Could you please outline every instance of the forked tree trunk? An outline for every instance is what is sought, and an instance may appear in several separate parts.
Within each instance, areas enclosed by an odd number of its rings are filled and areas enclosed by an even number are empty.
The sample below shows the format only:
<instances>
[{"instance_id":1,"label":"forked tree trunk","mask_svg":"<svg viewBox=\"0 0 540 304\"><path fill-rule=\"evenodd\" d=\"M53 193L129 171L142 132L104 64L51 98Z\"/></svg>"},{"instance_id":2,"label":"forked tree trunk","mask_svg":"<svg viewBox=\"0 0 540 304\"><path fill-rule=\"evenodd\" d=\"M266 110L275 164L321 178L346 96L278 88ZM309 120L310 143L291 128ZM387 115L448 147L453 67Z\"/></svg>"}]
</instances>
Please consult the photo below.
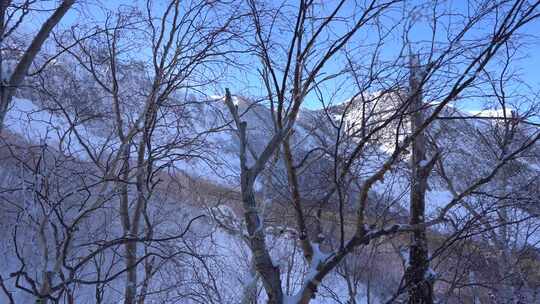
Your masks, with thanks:
<instances>
[{"instance_id":1,"label":"forked tree trunk","mask_svg":"<svg viewBox=\"0 0 540 304\"><path fill-rule=\"evenodd\" d=\"M254 192L254 187L255 179L262 170L267 161L274 153L281 144L280 138L285 133L279 133L272 139L259 158L250 169L247 164L247 126L246 122L242 121L238 112L238 107L233 103L230 91L226 88L225 102L233 118L238 129L238 137L240 141L240 159L241 175L240 182L241 186L242 202L248 237L249 246L252 254L252 261L260 277L268 297L268 304L283 304L283 290L281 285L280 268L274 265L268 248L266 245L264 224L259 212Z\"/></svg>"}]
</instances>

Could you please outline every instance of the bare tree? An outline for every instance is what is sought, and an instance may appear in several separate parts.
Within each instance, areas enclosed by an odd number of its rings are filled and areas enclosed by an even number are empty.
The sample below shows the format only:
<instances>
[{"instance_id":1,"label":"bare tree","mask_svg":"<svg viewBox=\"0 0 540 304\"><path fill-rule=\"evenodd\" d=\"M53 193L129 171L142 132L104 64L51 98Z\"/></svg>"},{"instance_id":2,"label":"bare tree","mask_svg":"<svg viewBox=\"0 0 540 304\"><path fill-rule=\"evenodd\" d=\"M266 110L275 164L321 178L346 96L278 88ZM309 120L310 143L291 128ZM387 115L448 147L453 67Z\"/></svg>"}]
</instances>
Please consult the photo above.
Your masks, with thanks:
<instances>
[{"instance_id":1,"label":"bare tree","mask_svg":"<svg viewBox=\"0 0 540 304\"><path fill-rule=\"evenodd\" d=\"M425 198L428 182L428 177L433 167L438 156L434 155L430 161L426 160L426 139L423 132L420 132L412 142L411 163L412 170L410 197L410 224L414 226L418 225L421 227L412 233L409 258L409 267L407 271L409 290L409 303L433 303L433 285L432 278L429 277L429 266L428 243L426 232L426 228L421 226L425 223L426 212L425 211ZM412 113L411 124L411 132L416 132L423 122L423 107L422 90L417 83L422 77L417 56L413 55L411 60L410 91L414 95L410 104L410 112Z\"/></svg>"},{"instance_id":2,"label":"bare tree","mask_svg":"<svg viewBox=\"0 0 540 304\"><path fill-rule=\"evenodd\" d=\"M213 63L225 57L227 53L233 53L225 45L232 34L228 31L229 25L240 17L233 14L224 15L225 19L208 20L207 15L217 13L219 3L210 3L206 1L193 1L189 2L173 1L162 7L151 1L147 1L145 17L137 23L131 20L131 16L137 18L137 12L119 13L110 30L105 32L104 41L106 49L105 69L101 69L99 57L95 57L83 43L80 44L81 54L69 51L85 69L93 75L96 82L110 95L114 116L113 124L120 147L115 153L116 168L110 171L116 181L116 185L121 193L119 211L125 238L139 238L144 220L146 238L152 239L153 229L147 215L148 204L159 181L158 172L189 156L189 149L196 150L202 143L200 134L194 134L189 138L185 138L183 133L170 134L159 124L166 123L173 113L168 113L163 109L176 107L182 109L176 104L179 92L198 89L211 83L213 79L211 75L201 75L202 71L216 73L218 66ZM130 102L128 87L120 81L122 67L120 61L123 50L120 46L122 36L129 31L132 24L136 24L135 30L143 35L141 39L148 39L140 46L148 48L151 52L147 63L152 75L144 84L141 95L137 97L141 103L135 106L140 110L135 121L126 121L127 106ZM144 295L137 301L137 289L139 284L137 264L139 263L137 242L126 242L125 247L125 258L127 273L124 302L131 303L144 300ZM146 273L147 280L153 266L147 263ZM98 167L103 167L98 157L92 156ZM135 184L134 195L129 188L132 179ZM164 138L154 137L159 132L169 137ZM143 290L147 289L148 281L144 280ZM133 194L135 203L130 203ZM144 69L140 73L148 73ZM216 71L211 71L213 65Z\"/></svg>"},{"instance_id":3,"label":"bare tree","mask_svg":"<svg viewBox=\"0 0 540 304\"><path fill-rule=\"evenodd\" d=\"M234 119L240 141L241 183L245 216L256 266L261 277L270 303L282 303L284 298L279 267L275 266L265 243L264 220L259 214L253 188L256 179L272 153L283 144L292 196L291 202L296 214L300 240L309 268L303 287L292 301L306 304L315 296L321 281L357 247L366 245L376 239L406 233L414 233L411 256L417 263L409 269L421 275L411 281L422 286L410 289L427 293L419 299L410 298L411 303L429 303L431 282L425 288L427 268L426 228L447 221L447 214L480 187L490 182L504 166L536 143L539 138L538 131L508 153L482 176L474 180L442 207L437 216L428 221L424 219L424 195L427 185L427 178L437 158L426 161L423 133L452 102L478 81L478 76L502 47L506 45L519 29L538 17L538 3L521 2L517 3L493 3L478 10L462 27L451 34L448 43L435 47L435 38L423 59L427 61L423 76L411 75L413 90L404 96L401 82L408 73L400 70L399 58L387 67L397 75L393 84L380 80L386 74L384 68L373 64L367 75L371 77L358 83L360 91L345 105L338 122L336 142L341 143L347 138L355 138L348 153L340 159L334 185L322 199L326 202L338 195L341 246L327 254L322 254L317 243L307 236L297 176L290 147L287 142L298 116L300 106L310 90L317 90L323 81L336 76L315 80L325 63L369 20L378 18L395 3L371 3L358 10L360 21L351 27L351 31L331 41L328 49L314 42L320 32L325 30L342 7L340 1L329 16L316 20L323 20L320 25L307 25L314 2L301 2L297 7L295 28L290 33L291 43L284 43L285 59L281 68L276 59L279 54L270 42L272 32L266 28L263 17L270 18L269 28L280 21L281 8L263 11L257 3L250 2L262 64L261 75L268 94L267 98L275 123L275 133L259 155L251 154L248 128L227 90L225 101ZM413 185L411 193L411 222L407 224L393 224L377 228L368 224L370 192L400 161L413 144ZM394 142L384 160L355 187L351 187L351 174L370 144L388 128L395 128L386 134ZM379 81L385 88L368 98L372 113L362 111L361 125L351 135L342 137L341 129L347 116L347 111L366 96L366 91ZM465 37L491 15L502 21L497 23L481 44L467 44ZM432 81L439 81L438 103L423 111L419 91ZM356 188L358 192L356 196L356 215L353 232L347 233L345 210L346 194ZM412 112L425 112L424 118L421 114L412 114L415 123L409 133L404 132L404 123ZM450 66L459 67L458 76L445 76L443 70ZM291 96L285 104L284 96L289 92ZM288 92L284 89L289 80L291 84ZM435 12L431 22L438 22ZM420 165L427 165L424 170L419 170ZM460 58L464 51L469 55ZM313 37L308 35L315 29ZM277 75L284 77L281 82Z\"/></svg>"},{"instance_id":4,"label":"bare tree","mask_svg":"<svg viewBox=\"0 0 540 304\"><path fill-rule=\"evenodd\" d=\"M0 300L75 303L81 302L166 303L310 303L314 299L327 303L425 303L500 299L535 302L540 290L540 277L531 270L540 260L534 234L540 232L538 200L538 165L540 161L537 94L514 90L517 80L510 74L523 38L520 31L540 18L540 1L472 1L457 9L445 1L410 2L397 0L326 1L204 0L149 1L107 9L87 26L74 27L53 37L59 52L23 81L29 87L13 86L21 97L11 112L2 114L11 127L1 137L0 228L7 230L0 247L7 257L0 275ZM5 6L5 23L15 30L28 16L28 6ZM472 115L467 106L482 104L503 110L492 116ZM223 97L208 97L212 90L228 87Z\"/></svg>"},{"instance_id":5,"label":"bare tree","mask_svg":"<svg viewBox=\"0 0 540 304\"><path fill-rule=\"evenodd\" d=\"M144 7L121 7L117 12L107 12L101 28L90 36L79 32L79 28L72 28L71 32L55 38L64 56L58 58L59 64L50 66L32 80L38 83L43 105L62 120L59 126L55 120L49 123L51 129L56 129L57 153L73 159L83 159L88 173L95 179L91 187L83 183L77 193L89 193L81 207L52 220L49 213L55 214L59 204L51 201L52 208L44 212L43 221L56 227L58 220L67 234L56 248L59 267L50 272L50 254L43 254L44 266L54 277L36 280L27 274L26 264L31 258L24 254L20 255L21 270L13 274L13 278L34 282L35 288L25 290L38 298L58 300L66 290L80 286L96 285L96 298L103 302L105 297L110 297L110 285L124 282L123 302L128 303L144 303L160 286L152 281L158 271L167 270L167 263L173 263L178 256L191 256L204 262L194 247L172 244L184 238L193 222L202 217L197 215L178 221L180 232L156 228L164 219L163 215L157 216L170 201L164 193L178 183L175 166L182 161L200 156L204 148L204 135L208 130L197 131L190 106L196 102L185 97L190 93L210 86L221 72L220 62L227 60L227 56L235 53L226 47L234 33L228 29L240 16L221 9L222 2L194 1L189 2L173 1L164 6L148 1ZM98 220L103 224L95 232L96 240L83 240L77 231L89 231L83 226ZM148 56L142 58L134 45L149 51ZM79 278L80 273L90 268L92 278ZM104 210L116 210L115 216L100 217ZM57 75L64 68L68 70L62 82L58 82ZM179 206L169 216L183 214ZM22 240L18 237L14 237L15 245ZM75 242L77 250L70 250ZM16 284L21 290L27 287ZM71 174L77 175L75 168Z\"/></svg>"},{"instance_id":6,"label":"bare tree","mask_svg":"<svg viewBox=\"0 0 540 304\"><path fill-rule=\"evenodd\" d=\"M60 21L76 1L74 0L65 0L57 7L49 18L43 23L22 55L16 62L10 75L3 75L6 69L5 65L11 64L4 59L4 54L7 47L6 43L9 37L24 22L29 18L28 15L35 1L21 1L23 2L5 0L1 2L0 9L0 46L1 50L0 59L0 67L2 71L0 90L0 131L3 129L4 121L6 114L15 93L18 88L22 83L33 61L53 29Z\"/></svg>"}]
</instances>

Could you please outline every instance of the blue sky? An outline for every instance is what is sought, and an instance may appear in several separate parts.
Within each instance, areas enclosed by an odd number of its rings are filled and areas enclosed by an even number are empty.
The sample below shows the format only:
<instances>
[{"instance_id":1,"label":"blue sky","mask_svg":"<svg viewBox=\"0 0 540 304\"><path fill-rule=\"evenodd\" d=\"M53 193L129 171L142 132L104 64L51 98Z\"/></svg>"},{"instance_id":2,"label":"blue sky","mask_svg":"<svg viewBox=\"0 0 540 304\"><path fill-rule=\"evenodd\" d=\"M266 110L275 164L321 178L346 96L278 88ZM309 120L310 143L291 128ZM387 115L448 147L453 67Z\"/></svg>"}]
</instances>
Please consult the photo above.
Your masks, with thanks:
<instances>
[{"instance_id":1,"label":"blue sky","mask_svg":"<svg viewBox=\"0 0 540 304\"><path fill-rule=\"evenodd\" d=\"M523 28L521 33L531 36L527 38L527 44L520 47L519 51L520 59L514 63L514 69L521 75L523 80L527 83L536 91L540 91L540 22L537 20ZM103 10L99 7L105 7L108 9L114 9L121 5L127 5L135 3L144 3L144 1L131 1L123 0L121 1L101 1L87 2L83 5L78 5L74 11L70 12L62 22L62 27L66 27L76 23L85 23L90 20L104 18ZM258 81L254 81L253 74L255 70L240 72L236 72L235 78L242 80L243 84L236 89L242 94L263 94L262 88L256 88L261 85ZM420 23L415 26L411 40L417 42L430 39L429 29ZM448 5L457 11L466 11L467 1L450 1ZM382 53L394 54L399 51L400 43L393 44L385 44L385 49ZM352 87L350 91L342 90L343 96L339 97L345 99L347 94L351 94L354 90ZM412 6L416 5L418 1L405 1L405 6ZM308 102L306 106L314 108L319 107L318 103ZM41 16L34 21L36 25L37 23L46 16ZM426 14L430 8L426 7ZM337 82L334 86L340 86Z\"/></svg>"}]
</instances>

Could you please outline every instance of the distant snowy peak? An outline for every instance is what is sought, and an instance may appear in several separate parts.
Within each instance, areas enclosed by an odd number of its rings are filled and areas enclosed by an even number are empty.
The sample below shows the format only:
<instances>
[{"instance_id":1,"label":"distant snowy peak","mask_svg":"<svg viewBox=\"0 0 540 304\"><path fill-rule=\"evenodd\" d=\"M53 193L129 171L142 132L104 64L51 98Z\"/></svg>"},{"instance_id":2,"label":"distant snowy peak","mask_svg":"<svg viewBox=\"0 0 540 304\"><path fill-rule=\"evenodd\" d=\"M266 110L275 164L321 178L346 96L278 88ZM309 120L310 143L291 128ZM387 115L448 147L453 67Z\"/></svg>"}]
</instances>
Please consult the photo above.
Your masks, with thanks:
<instances>
[{"instance_id":1,"label":"distant snowy peak","mask_svg":"<svg viewBox=\"0 0 540 304\"><path fill-rule=\"evenodd\" d=\"M517 111L513 109L508 108L504 109L499 108L498 109L494 109L472 110L468 110L465 112L473 116L480 117L505 118L503 117L510 118L511 118L517 115Z\"/></svg>"}]
</instances>

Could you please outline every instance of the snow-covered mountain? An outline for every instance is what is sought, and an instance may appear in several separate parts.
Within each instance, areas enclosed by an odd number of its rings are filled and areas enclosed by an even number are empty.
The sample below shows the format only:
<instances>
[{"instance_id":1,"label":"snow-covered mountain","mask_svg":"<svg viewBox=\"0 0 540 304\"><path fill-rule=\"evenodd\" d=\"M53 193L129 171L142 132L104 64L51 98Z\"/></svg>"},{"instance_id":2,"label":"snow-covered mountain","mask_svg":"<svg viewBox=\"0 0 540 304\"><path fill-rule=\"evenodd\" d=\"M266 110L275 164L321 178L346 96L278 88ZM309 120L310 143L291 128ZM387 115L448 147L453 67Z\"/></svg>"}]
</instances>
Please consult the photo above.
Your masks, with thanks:
<instances>
[{"instance_id":1,"label":"snow-covered mountain","mask_svg":"<svg viewBox=\"0 0 540 304\"><path fill-rule=\"evenodd\" d=\"M179 259L186 265L164 265L160 270L161 279L152 287L157 290L160 284L177 291L166 294L171 301L183 295L189 304L212 299L218 303L236 303L250 283L257 282L246 245L241 214L237 200L223 194L239 190L239 142L222 98L215 97L205 101L188 100L159 113L152 144L156 149L154 166L169 168L158 174L182 177L183 184L173 191L169 188L173 183L161 188L153 198L152 218L160 223L155 233L163 237L174 235L174 231L190 228L190 234L182 244L170 243L159 250L180 250L188 253L188 257ZM47 154L60 155L66 166L94 167L97 162L105 165L121 146L109 121L108 112L83 122L74 107L57 107L23 98L16 98L5 123L10 145L17 145L19 151L30 151L33 146L48 146ZM300 184L307 208L322 198L331 186L336 156L346 158L361 139L361 130L375 130L399 104L399 98L382 99L386 106L382 111L368 113L357 104L347 107L343 104L326 109L301 111L291 139L297 163L304 160ZM452 178L457 191L481 176L498 161L496 152L491 148L498 141L494 136L500 127L496 121L476 119L446 119L435 121L427 131L432 144L429 154L441 153L447 176ZM276 263L286 271L288 292L292 296L301 286L308 266L301 262L291 264L291 260L302 261L302 255L296 245L294 223L286 227L274 223L272 210L281 210L288 197L285 168L279 154L274 164L257 182L257 189L262 197L262 205L268 205L267 229L274 231L269 241ZM458 206L451 216L457 221L466 219L470 208L477 210L488 209L496 200L488 194L506 195L503 186L519 190L519 207L512 216L514 220L526 222L538 209L539 147L535 144L525 157L515 161L515 168L500 174L505 184L493 183L481 188L466 204ZM371 194L370 215L374 220L403 221L407 214L408 190L410 184L408 155L404 155L374 188ZM354 163L352 171L357 179L368 177L388 158L396 143L407 135L408 125L394 122L380 130ZM376 303L391 296L402 272L395 254L387 253L381 262L366 267L374 271L389 271L385 278L372 279L360 274L355 283L356 303ZM269 107L240 97L234 97L242 118L247 124L250 153L258 156L275 130ZM436 171L431 179L427 197L428 216L432 217L455 197L443 177ZM350 294L350 284L339 271L328 279L314 303L336 303ZM119 219L110 213L103 216L98 227L89 222L85 228L91 239L105 232L120 236L118 229L100 230L118 223ZM538 251L538 230L524 236L513 230L515 243L530 244ZM2 268L16 271L19 263L13 253L13 244L2 249L8 258ZM357 187L353 185L347 198L349 211L354 211ZM11 208L5 207L4 211L6 230L18 217L8 216ZM204 214L208 219L196 222L193 227L186 226L187 219ZM442 236L453 233L451 228L439 226L432 233ZM16 174L17 162L4 163L2 170ZM442 116L457 117L466 114L449 107ZM24 177L15 176L10 180L4 180L4 188L8 189L13 181L24 184ZM330 199L324 209L331 214L336 210L335 199ZM102 257L109 260L110 270L116 269L114 255ZM58 267L42 262L36 257L35 267ZM137 112L136 107L126 117L126 121L133 122ZM211 256L211 265L199 258L201 254ZM448 271L442 262L438 271L441 277ZM24 204L31 209L35 198L27 198ZM176 201L185 201L189 207L182 208L176 205ZM5 152L8 158L16 158L19 152ZM330 224L326 232L330 240L334 229ZM168 277L181 270L186 277ZM92 301L82 293L80 303ZM197 267L206 267L205 274L198 274ZM525 140L528 130L516 133ZM367 253L359 252L358 259L367 258ZM97 180L102 168L94 168ZM25 245L28 251L36 247L31 243ZM345 263L360 263L352 258ZM371 117L362 125L362 117ZM203 290L211 282L215 287ZM434 237L435 248L440 237ZM337 133L341 139L336 147ZM32 216L26 215L31 226ZM73 259L82 253L75 251ZM109 192L112 201L116 194ZM136 157L135 149L130 152Z\"/></svg>"}]
</instances>

